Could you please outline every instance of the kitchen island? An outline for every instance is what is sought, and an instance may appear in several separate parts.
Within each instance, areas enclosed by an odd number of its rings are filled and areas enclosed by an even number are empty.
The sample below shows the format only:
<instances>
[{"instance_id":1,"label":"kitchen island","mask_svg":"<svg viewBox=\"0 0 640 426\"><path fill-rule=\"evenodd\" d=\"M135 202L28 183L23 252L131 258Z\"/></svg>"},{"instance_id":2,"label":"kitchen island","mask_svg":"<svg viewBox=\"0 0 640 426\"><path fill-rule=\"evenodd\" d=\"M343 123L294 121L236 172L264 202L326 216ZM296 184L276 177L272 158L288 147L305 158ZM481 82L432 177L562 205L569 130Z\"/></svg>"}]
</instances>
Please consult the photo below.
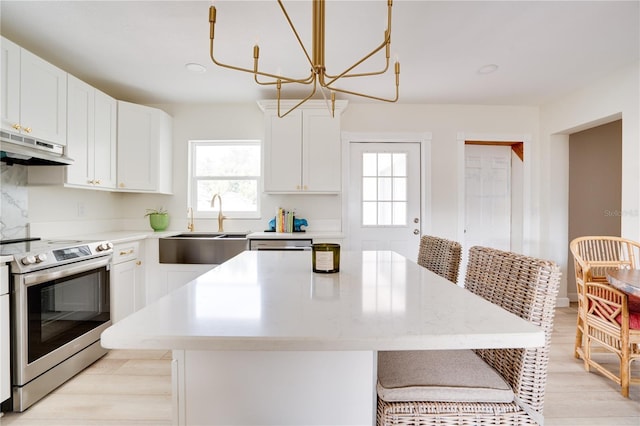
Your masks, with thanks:
<instances>
[{"instance_id":1,"label":"kitchen island","mask_svg":"<svg viewBox=\"0 0 640 426\"><path fill-rule=\"evenodd\" d=\"M386 251L342 252L338 274L312 273L311 252L277 251L246 251L116 324L102 334L102 345L108 348L133 349L173 349L173 379L174 423L182 425L224 424L307 425L375 425L375 392L377 351L421 349L425 350L543 346L545 337L542 330L478 297L395 253Z\"/></svg>"}]
</instances>

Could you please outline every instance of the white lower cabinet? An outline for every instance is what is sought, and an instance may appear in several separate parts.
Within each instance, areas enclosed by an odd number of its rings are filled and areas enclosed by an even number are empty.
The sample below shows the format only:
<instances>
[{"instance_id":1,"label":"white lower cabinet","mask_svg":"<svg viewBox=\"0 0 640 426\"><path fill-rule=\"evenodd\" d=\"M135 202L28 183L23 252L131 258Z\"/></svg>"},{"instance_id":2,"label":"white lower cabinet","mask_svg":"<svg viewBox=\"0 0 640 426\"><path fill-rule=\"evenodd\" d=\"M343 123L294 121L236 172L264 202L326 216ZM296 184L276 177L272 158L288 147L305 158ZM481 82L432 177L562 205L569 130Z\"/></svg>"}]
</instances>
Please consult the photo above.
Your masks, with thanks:
<instances>
[{"instance_id":1,"label":"white lower cabinet","mask_svg":"<svg viewBox=\"0 0 640 426\"><path fill-rule=\"evenodd\" d=\"M217 266L216 264L163 264L159 263L159 240L155 238L147 239L146 252L147 265L146 278L146 304L151 303L180 287L184 285Z\"/></svg>"},{"instance_id":2,"label":"white lower cabinet","mask_svg":"<svg viewBox=\"0 0 640 426\"><path fill-rule=\"evenodd\" d=\"M143 261L143 251L144 242L140 241L134 241L126 243L116 244L114 248L113 262L111 272L111 317L113 324L146 305L145 278L145 264Z\"/></svg>"}]
</instances>

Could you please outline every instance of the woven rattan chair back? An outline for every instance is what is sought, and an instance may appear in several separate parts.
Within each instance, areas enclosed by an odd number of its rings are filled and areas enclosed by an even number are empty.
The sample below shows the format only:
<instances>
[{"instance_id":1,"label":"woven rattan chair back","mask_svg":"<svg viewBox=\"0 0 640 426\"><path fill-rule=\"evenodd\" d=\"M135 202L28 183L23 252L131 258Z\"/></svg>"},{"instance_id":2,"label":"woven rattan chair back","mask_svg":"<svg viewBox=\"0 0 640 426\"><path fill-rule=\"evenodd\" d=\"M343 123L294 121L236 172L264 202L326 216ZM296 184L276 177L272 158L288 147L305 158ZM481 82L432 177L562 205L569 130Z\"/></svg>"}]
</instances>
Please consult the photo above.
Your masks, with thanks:
<instances>
[{"instance_id":1,"label":"woven rattan chair back","mask_svg":"<svg viewBox=\"0 0 640 426\"><path fill-rule=\"evenodd\" d=\"M464 287L474 293L543 329L545 334L545 343L543 347L523 349L505 349L475 350L479 355L500 374L511 387L516 397L514 402L506 403L464 402L388 402L378 398L378 426L405 425L530 425L542 423L551 334L560 277L559 267L552 262L489 248L477 246L470 248Z\"/></svg>"},{"instance_id":2,"label":"woven rattan chair back","mask_svg":"<svg viewBox=\"0 0 640 426\"><path fill-rule=\"evenodd\" d=\"M418 256L417 263L422 266L456 284L457 282L462 251L461 245L457 242L438 237L425 235L421 237Z\"/></svg>"},{"instance_id":3,"label":"woven rattan chair back","mask_svg":"<svg viewBox=\"0 0 640 426\"><path fill-rule=\"evenodd\" d=\"M585 236L573 240L569 245L574 258L578 299L578 312L574 350L574 356L583 359L585 370L589 371L592 367L621 386L622 396L629 397L629 384L640 384L640 378L632 378L630 365L633 360L640 360L640 330L629 329L629 296L610 286L606 278L606 270L611 268L626 269L638 269L640 258L640 244L624 238L611 236ZM613 369L592 357L594 342L598 349L614 353L619 357L619 368Z\"/></svg>"},{"instance_id":4,"label":"woven rattan chair back","mask_svg":"<svg viewBox=\"0 0 640 426\"><path fill-rule=\"evenodd\" d=\"M607 283L606 270L610 268L637 268L640 253L638 243L616 236L584 236L572 240L569 247L574 259L575 278L578 303L578 309L576 329L576 337L574 347L574 357L584 359L586 369L588 369L588 361L585 357L584 350L584 336L587 308L585 290L585 282L592 282Z\"/></svg>"}]
</instances>

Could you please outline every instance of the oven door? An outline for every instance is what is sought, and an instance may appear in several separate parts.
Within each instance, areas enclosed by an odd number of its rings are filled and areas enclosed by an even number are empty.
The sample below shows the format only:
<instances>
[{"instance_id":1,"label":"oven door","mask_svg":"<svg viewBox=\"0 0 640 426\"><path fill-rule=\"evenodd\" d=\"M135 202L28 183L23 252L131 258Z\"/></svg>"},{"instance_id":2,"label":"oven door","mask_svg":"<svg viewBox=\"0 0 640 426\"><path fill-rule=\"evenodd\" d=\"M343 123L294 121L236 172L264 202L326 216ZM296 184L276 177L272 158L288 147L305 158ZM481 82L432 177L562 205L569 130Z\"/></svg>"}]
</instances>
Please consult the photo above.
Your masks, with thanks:
<instances>
[{"instance_id":1,"label":"oven door","mask_svg":"<svg viewBox=\"0 0 640 426\"><path fill-rule=\"evenodd\" d=\"M14 360L14 385L22 386L100 339L100 335L110 324L110 310L109 267L111 256L88 260L25 274L13 274Z\"/></svg>"}]
</instances>

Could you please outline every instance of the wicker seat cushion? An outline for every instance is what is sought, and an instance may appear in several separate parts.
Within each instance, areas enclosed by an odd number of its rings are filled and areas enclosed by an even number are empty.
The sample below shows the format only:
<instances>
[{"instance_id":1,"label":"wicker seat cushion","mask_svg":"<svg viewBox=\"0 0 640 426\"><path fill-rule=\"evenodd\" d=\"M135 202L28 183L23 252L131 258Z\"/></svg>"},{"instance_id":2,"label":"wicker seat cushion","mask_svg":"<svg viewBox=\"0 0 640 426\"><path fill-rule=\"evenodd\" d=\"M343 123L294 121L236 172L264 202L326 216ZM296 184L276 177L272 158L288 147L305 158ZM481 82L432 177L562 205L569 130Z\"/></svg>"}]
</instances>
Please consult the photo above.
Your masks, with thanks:
<instances>
[{"instance_id":1,"label":"wicker seat cushion","mask_svg":"<svg viewBox=\"0 0 640 426\"><path fill-rule=\"evenodd\" d=\"M400 351L378 352L378 376L377 391L380 398L386 401L429 401L452 402L487 402L506 403L514 401L514 394L509 386L497 372L471 350L451 350L447 351Z\"/></svg>"}]
</instances>

